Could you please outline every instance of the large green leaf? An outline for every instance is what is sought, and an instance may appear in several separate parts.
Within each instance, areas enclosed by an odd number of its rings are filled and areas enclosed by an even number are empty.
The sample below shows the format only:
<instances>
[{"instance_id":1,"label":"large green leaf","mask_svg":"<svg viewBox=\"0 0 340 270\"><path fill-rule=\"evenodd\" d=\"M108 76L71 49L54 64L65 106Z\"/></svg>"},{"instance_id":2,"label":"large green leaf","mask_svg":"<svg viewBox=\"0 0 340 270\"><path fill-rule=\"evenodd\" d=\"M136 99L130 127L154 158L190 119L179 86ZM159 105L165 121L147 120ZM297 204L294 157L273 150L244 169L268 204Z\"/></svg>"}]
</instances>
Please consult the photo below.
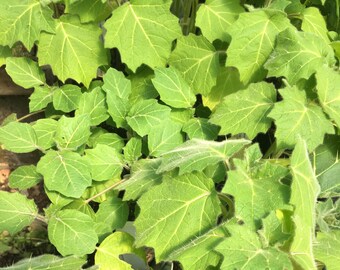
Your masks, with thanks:
<instances>
[{"instance_id":1,"label":"large green leaf","mask_svg":"<svg viewBox=\"0 0 340 270\"><path fill-rule=\"evenodd\" d=\"M318 145L322 144L325 133L332 134L335 132L332 123L327 118L320 107L307 99L307 95L305 91L301 90L295 86L293 87L288 87L279 91L284 100L277 103L269 114L269 117L274 118L277 129L275 135L277 139L277 144L279 149L289 148L293 148L300 136L305 139L309 150L315 149Z\"/></svg>"},{"instance_id":2,"label":"large green leaf","mask_svg":"<svg viewBox=\"0 0 340 270\"><path fill-rule=\"evenodd\" d=\"M50 87L46 85L42 86L37 86L34 88L34 92L30 95L29 100L30 98L29 107L30 112L33 112L46 108L47 105L53 101L53 93L56 88L57 87Z\"/></svg>"},{"instance_id":3,"label":"large green leaf","mask_svg":"<svg viewBox=\"0 0 340 270\"><path fill-rule=\"evenodd\" d=\"M315 233L315 223L316 203L317 197L320 191L320 188L309 160L307 148L305 141L299 140L293 152L291 159L291 171L293 178L291 186L291 195L290 202L294 207L293 220L295 224L295 228L294 237L290 249L293 259L304 269L316 269L316 267L313 254L312 245Z\"/></svg>"},{"instance_id":4,"label":"large green leaf","mask_svg":"<svg viewBox=\"0 0 340 270\"><path fill-rule=\"evenodd\" d=\"M168 107L160 104L154 99L147 100L142 100L134 104L131 108L126 118L129 125L135 131L141 136L149 134L154 126L158 125L164 121L165 119L169 118L171 109Z\"/></svg>"},{"instance_id":5,"label":"large green leaf","mask_svg":"<svg viewBox=\"0 0 340 270\"><path fill-rule=\"evenodd\" d=\"M233 159L236 169L228 172L228 179L222 191L225 193L231 194L235 200L235 213L238 218L244 221L248 228L259 229L261 225L261 220L272 211L283 206L288 203L290 194L289 187L290 186L284 185L279 181L288 174L288 169L279 165L273 164L267 161L261 161L261 152L258 145L254 145L246 150L244 160Z\"/></svg>"},{"instance_id":6,"label":"large green leaf","mask_svg":"<svg viewBox=\"0 0 340 270\"><path fill-rule=\"evenodd\" d=\"M302 13L303 19L302 23L301 28L304 32L308 32L313 33L317 35L323 39L326 43L329 43L330 41L327 34L328 30L326 24L326 23L319 9L315 7L311 7L304 9Z\"/></svg>"},{"instance_id":7,"label":"large green leaf","mask_svg":"<svg viewBox=\"0 0 340 270\"><path fill-rule=\"evenodd\" d=\"M123 159L122 155L115 149L111 147L106 145L99 144L93 149L89 149L85 151L86 154L84 158L90 166L91 174L93 179L97 181L103 181L119 177L123 169L123 164L124 166Z\"/></svg>"},{"instance_id":8,"label":"large green leaf","mask_svg":"<svg viewBox=\"0 0 340 270\"><path fill-rule=\"evenodd\" d=\"M37 171L43 175L44 179L44 184L48 189L53 191L57 191L66 196L75 198L79 198L88 186L90 186L92 180L91 178L89 165L85 161L80 155L74 152L65 151L61 152L50 150L46 155L41 158L37 165Z\"/></svg>"},{"instance_id":9,"label":"large green leaf","mask_svg":"<svg viewBox=\"0 0 340 270\"><path fill-rule=\"evenodd\" d=\"M261 132L265 133L270 127L272 120L267 117L270 111L273 107L276 100L276 91L273 85L265 82L258 83L249 85L247 89L239 91L226 97L216 108L211 117L210 122L217 125L221 126L220 134L226 134L230 133L233 135L240 133L246 133L249 138L253 139L257 134Z\"/></svg>"},{"instance_id":10,"label":"large green leaf","mask_svg":"<svg viewBox=\"0 0 340 270\"><path fill-rule=\"evenodd\" d=\"M149 0L141 1L132 0L113 11L112 16L104 25L107 30L105 38L105 47L110 48L117 47L122 57L122 61L127 64L130 69L134 71L142 64L146 64L152 68L156 67L165 66L166 62L171 50L172 41L181 35L181 33L177 18L169 12L170 6L170 2Z\"/></svg>"},{"instance_id":11,"label":"large green leaf","mask_svg":"<svg viewBox=\"0 0 340 270\"><path fill-rule=\"evenodd\" d=\"M216 249L219 252L225 257L220 268L222 270L238 269L247 270L260 269L283 270L281 269L290 270L294 269L287 254L274 247L263 248L257 234L245 226L233 224L233 225L226 226L231 235L218 245Z\"/></svg>"},{"instance_id":12,"label":"large green leaf","mask_svg":"<svg viewBox=\"0 0 340 270\"><path fill-rule=\"evenodd\" d=\"M331 47L320 37L312 33L299 32L291 29L287 29L278 35L275 49L270 58L265 65L265 68L269 70L268 75L277 77L284 76L290 84L294 84L302 78L307 79L321 66L325 64L332 66L335 62L334 53Z\"/></svg>"},{"instance_id":13,"label":"large green leaf","mask_svg":"<svg viewBox=\"0 0 340 270\"><path fill-rule=\"evenodd\" d=\"M33 128L36 134L37 138L37 145L41 148L46 150L47 149L51 148L54 144L54 138L56 131L58 123L56 120L48 118L44 118L46 119L39 119L33 126Z\"/></svg>"},{"instance_id":14,"label":"large green leaf","mask_svg":"<svg viewBox=\"0 0 340 270\"><path fill-rule=\"evenodd\" d=\"M0 224L0 232L7 231L12 235L22 230L26 226L30 225L38 214L38 210L33 200L26 199L26 196L16 192L15 193L11 193L3 191L0 191L0 217L1 215Z\"/></svg>"},{"instance_id":15,"label":"large green leaf","mask_svg":"<svg viewBox=\"0 0 340 270\"><path fill-rule=\"evenodd\" d=\"M6 70L7 72L15 83L25 88L29 88L42 85L45 83L45 75L39 67L38 63L28 58L20 57L21 58L8 57L6 61Z\"/></svg>"},{"instance_id":16,"label":"large green leaf","mask_svg":"<svg viewBox=\"0 0 340 270\"><path fill-rule=\"evenodd\" d=\"M240 78L243 83L256 82L262 80L266 75L266 71L263 66L267 60L274 48L276 36L282 31L290 26L290 22L286 17L285 13L275 10L266 9L268 10L256 10L252 12L241 13L237 21L232 25L228 31L232 38L232 40L227 52L228 57L226 65L236 67L240 73Z\"/></svg>"},{"instance_id":17,"label":"large green leaf","mask_svg":"<svg viewBox=\"0 0 340 270\"><path fill-rule=\"evenodd\" d=\"M159 68L155 69L155 77L152 81L155 87L159 93L162 101L171 106L175 108L188 108L193 106L196 100L196 98L192 91L190 87L184 79L179 71L172 67L167 68Z\"/></svg>"},{"instance_id":18,"label":"large green leaf","mask_svg":"<svg viewBox=\"0 0 340 270\"><path fill-rule=\"evenodd\" d=\"M57 144L59 149L69 149L73 150L82 145L85 144L91 134L90 129L90 123L91 119L89 114L83 114L73 117L69 117L63 116L59 119L56 131L55 140Z\"/></svg>"},{"instance_id":19,"label":"large green leaf","mask_svg":"<svg viewBox=\"0 0 340 270\"><path fill-rule=\"evenodd\" d=\"M230 38L227 33L230 26L235 22L237 18L240 13L244 12L244 10L241 6L239 1L235 0L228 1L220 0L207 0L204 4L200 5L199 9L197 13L196 24L201 30L206 38L211 42L217 39L225 41L229 41Z\"/></svg>"},{"instance_id":20,"label":"large green leaf","mask_svg":"<svg viewBox=\"0 0 340 270\"><path fill-rule=\"evenodd\" d=\"M98 239L94 227L95 223L89 216L76 210L68 209L59 211L49 219L48 228L48 236L50 241L57 249L60 254L64 256L69 255L74 255L81 256L92 253L95 250Z\"/></svg>"},{"instance_id":21,"label":"large green leaf","mask_svg":"<svg viewBox=\"0 0 340 270\"><path fill-rule=\"evenodd\" d=\"M174 67L182 73L182 75L189 85L195 94L201 94L206 95L210 92L212 87L216 84L216 80L220 67L218 54L212 44L202 36L196 36L192 34L188 36L182 37L177 40L177 45L175 49L172 53L169 60L170 66Z\"/></svg>"},{"instance_id":22,"label":"large green leaf","mask_svg":"<svg viewBox=\"0 0 340 270\"><path fill-rule=\"evenodd\" d=\"M339 268L340 260L339 256L340 248L340 232L339 230L335 230L328 233L324 233L320 232L317 235L316 243L314 245L313 249L315 256L315 258L319 261L323 262L328 270L336 270Z\"/></svg>"},{"instance_id":23,"label":"large green leaf","mask_svg":"<svg viewBox=\"0 0 340 270\"><path fill-rule=\"evenodd\" d=\"M3 144L3 147L10 151L18 153L24 153L31 152L38 149L37 141L37 137L32 126L26 123L15 122L11 122L6 125L0 128L0 143Z\"/></svg>"},{"instance_id":24,"label":"large green leaf","mask_svg":"<svg viewBox=\"0 0 340 270\"><path fill-rule=\"evenodd\" d=\"M208 122L208 119L204 118L192 118L183 125L183 129L182 130L188 135L189 139L195 139L193 138L209 140L214 140L217 138L220 128L216 125L212 124Z\"/></svg>"},{"instance_id":25,"label":"large green leaf","mask_svg":"<svg viewBox=\"0 0 340 270\"><path fill-rule=\"evenodd\" d=\"M155 248L156 260L159 261L166 259L169 254L187 242L203 234L216 224L217 218L220 213L219 202L213 181L209 179L202 173L191 173L175 177L165 177L162 184L154 187L142 196L138 201L141 211L135 222L137 231L136 242L136 246L149 246Z\"/></svg>"},{"instance_id":26,"label":"large green leaf","mask_svg":"<svg viewBox=\"0 0 340 270\"><path fill-rule=\"evenodd\" d=\"M21 190L23 189L27 189L37 184L42 180L42 176L38 173L37 174L36 167L33 165L25 165L19 167L13 171L11 173L9 177L9 186L12 188L17 188Z\"/></svg>"},{"instance_id":27,"label":"large green leaf","mask_svg":"<svg viewBox=\"0 0 340 270\"><path fill-rule=\"evenodd\" d=\"M134 247L134 238L130 234L123 232L115 232L106 238L100 245L97 249L95 256L95 261L96 265L100 265L100 269L105 270L133 270L130 264L120 259L120 255L125 254L137 254L140 258L144 258L145 256L144 252L142 248L138 248L138 249Z\"/></svg>"},{"instance_id":28,"label":"large green leaf","mask_svg":"<svg viewBox=\"0 0 340 270\"><path fill-rule=\"evenodd\" d=\"M81 24L77 16L64 15L57 21L56 32L55 34L51 34L43 32L40 37L38 55L40 65L51 65L53 71L57 76L63 82L70 77L80 83L84 83L85 86L89 86L91 80L97 76L97 68L108 63L107 55L102 43L99 38L101 31L96 23Z\"/></svg>"},{"instance_id":29,"label":"large green leaf","mask_svg":"<svg viewBox=\"0 0 340 270\"><path fill-rule=\"evenodd\" d=\"M41 6L39 1L35 0L14 0L10 1L1 1L0 4L0 45L7 45L11 47L20 40L29 51L35 42L39 39L39 36L42 31L52 33L54 33L55 24L52 17L53 11L48 7Z\"/></svg>"},{"instance_id":30,"label":"large green leaf","mask_svg":"<svg viewBox=\"0 0 340 270\"><path fill-rule=\"evenodd\" d=\"M334 120L338 127L340 127L340 73L331 69L326 67L323 67L318 70L316 74L317 84L317 90L320 102L326 113Z\"/></svg>"},{"instance_id":31,"label":"large green leaf","mask_svg":"<svg viewBox=\"0 0 340 270\"><path fill-rule=\"evenodd\" d=\"M80 101L80 99L82 95L80 87L79 87L75 85L67 84L68 85L63 85L63 86L54 90L53 95L53 105L56 110L60 110L64 112L70 112L78 108L78 105Z\"/></svg>"},{"instance_id":32,"label":"large green leaf","mask_svg":"<svg viewBox=\"0 0 340 270\"><path fill-rule=\"evenodd\" d=\"M209 141L197 139L187 141L180 146L162 155L162 162L158 170L159 174L161 172L169 171L179 166L180 174L183 174L187 172L191 172L196 170L200 171L210 164L214 164L220 161L226 161L239 151L246 145L250 143L250 141L244 140L226 140L221 142Z\"/></svg>"}]
</instances>

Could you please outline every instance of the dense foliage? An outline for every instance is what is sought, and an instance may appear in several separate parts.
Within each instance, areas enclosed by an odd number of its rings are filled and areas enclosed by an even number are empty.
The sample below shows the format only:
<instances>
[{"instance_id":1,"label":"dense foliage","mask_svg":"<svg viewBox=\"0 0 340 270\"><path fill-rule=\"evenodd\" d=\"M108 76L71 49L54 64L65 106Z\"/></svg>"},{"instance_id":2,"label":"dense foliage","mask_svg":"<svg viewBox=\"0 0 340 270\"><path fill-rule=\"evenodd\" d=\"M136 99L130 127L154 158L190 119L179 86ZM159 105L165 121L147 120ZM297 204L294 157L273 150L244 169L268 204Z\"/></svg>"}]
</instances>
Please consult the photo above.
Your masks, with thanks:
<instances>
[{"instance_id":1,"label":"dense foliage","mask_svg":"<svg viewBox=\"0 0 340 270\"><path fill-rule=\"evenodd\" d=\"M40 222L56 252L26 259L7 269L79 269L88 267L98 269L142 269L174 267L186 269L316 269L326 265L328 270L339 269L340 240L339 221L340 165L338 154L340 147L340 78L339 71L340 45L339 0L165 0L138 0L124 1L102 0L13 0L0 2L0 61L15 83L25 88L34 88L29 105L32 114L44 111L45 118L26 124L12 115L5 120L0 130L0 141L4 149L17 153L41 152L38 164L19 167L10 174L9 185L22 191L42 182L51 204L41 210L21 192L11 193L0 191L0 231L7 231L1 235L14 238L33 222ZM6 251L9 246L2 240L1 251Z\"/></svg>"}]
</instances>

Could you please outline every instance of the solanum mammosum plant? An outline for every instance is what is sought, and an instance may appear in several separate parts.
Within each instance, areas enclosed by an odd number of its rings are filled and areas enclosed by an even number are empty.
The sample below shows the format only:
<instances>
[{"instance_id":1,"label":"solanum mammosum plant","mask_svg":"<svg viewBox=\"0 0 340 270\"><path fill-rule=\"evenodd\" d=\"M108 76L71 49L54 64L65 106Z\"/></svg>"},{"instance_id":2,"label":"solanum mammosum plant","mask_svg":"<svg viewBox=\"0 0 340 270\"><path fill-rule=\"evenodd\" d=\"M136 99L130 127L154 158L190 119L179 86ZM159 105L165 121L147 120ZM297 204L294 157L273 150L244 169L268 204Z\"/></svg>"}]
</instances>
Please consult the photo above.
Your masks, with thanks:
<instances>
[{"instance_id":1,"label":"solanum mammosum plant","mask_svg":"<svg viewBox=\"0 0 340 270\"><path fill-rule=\"evenodd\" d=\"M28 89L33 88L29 103L30 113L44 112L46 117L30 123L24 123L12 116L6 119L0 129L1 148L17 153L40 152L38 164L20 166L11 173L8 184L19 192L0 191L0 230L14 237L33 222L38 222L45 229L49 241L55 248L54 253L27 258L6 269L204 269L257 269L288 270L339 269L340 261L339 201L340 187L340 76L339 72L340 44L340 0L115 0L0 0L0 62L16 84ZM42 183L50 203L41 209L21 191Z\"/></svg>"}]
</instances>

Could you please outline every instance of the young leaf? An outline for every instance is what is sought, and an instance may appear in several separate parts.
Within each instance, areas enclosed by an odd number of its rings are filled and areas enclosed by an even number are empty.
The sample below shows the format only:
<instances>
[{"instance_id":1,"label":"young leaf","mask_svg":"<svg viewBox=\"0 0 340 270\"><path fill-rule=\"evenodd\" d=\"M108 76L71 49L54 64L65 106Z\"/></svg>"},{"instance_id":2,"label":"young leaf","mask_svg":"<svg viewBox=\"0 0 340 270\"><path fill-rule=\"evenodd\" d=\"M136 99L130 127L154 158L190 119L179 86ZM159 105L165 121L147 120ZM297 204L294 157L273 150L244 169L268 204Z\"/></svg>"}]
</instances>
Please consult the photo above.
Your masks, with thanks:
<instances>
[{"instance_id":1,"label":"young leaf","mask_svg":"<svg viewBox=\"0 0 340 270\"><path fill-rule=\"evenodd\" d=\"M320 37L312 33L297 32L297 30L287 29L278 35L275 49L270 58L265 65L265 68L269 71L267 76L284 76L290 84L294 84L302 78L307 79L321 66L325 64L331 66L335 63L334 53L331 47Z\"/></svg>"},{"instance_id":2,"label":"young leaf","mask_svg":"<svg viewBox=\"0 0 340 270\"><path fill-rule=\"evenodd\" d=\"M128 270L132 270L131 265L124 261L120 259L120 255L130 253L138 255L141 259L146 257L142 248L138 248L138 249L134 247L134 238L130 234L123 232L115 232L106 238L100 245L97 249L95 256L95 264L100 265L101 269L107 269Z\"/></svg>"},{"instance_id":3,"label":"young leaf","mask_svg":"<svg viewBox=\"0 0 340 270\"><path fill-rule=\"evenodd\" d=\"M11 122L6 125L0 128L0 143L8 150L17 153L26 153L31 152L38 149L37 141L37 137L34 130L32 126L26 123L15 122Z\"/></svg>"},{"instance_id":4,"label":"young leaf","mask_svg":"<svg viewBox=\"0 0 340 270\"><path fill-rule=\"evenodd\" d=\"M195 139L193 138L199 139L210 140L214 140L217 138L220 128L217 126L208 122L208 119L202 118L192 118L183 125L183 129L182 130L188 135L189 139Z\"/></svg>"},{"instance_id":5,"label":"young leaf","mask_svg":"<svg viewBox=\"0 0 340 270\"><path fill-rule=\"evenodd\" d=\"M48 225L48 235L49 239L53 245L57 248L58 252L63 256L70 255L74 255L81 256L94 252L98 239L94 227L95 223L89 216L76 210L66 209L68 210L64 210L58 211L55 215L50 218Z\"/></svg>"},{"instance_id":6,"label":"young leaf","mask_svg":"<svg viewBox=\"0 0 340 270\"><path fill-rule=\"evenodd\" d=\"M7 72L15 83L25 88L29 88L37 86L44 85L45 83L45 75L39 67L38 63L28 58L22 57L15 58L13 57L8 57L6 61L6 70Z\"/></svg>"},{"instance_id":7,"label":"young leaf","mask_svg":"<svg viewBox=\"0 0 340 270\"><path fill-rule=\"evenodd\" d=\"M124 154L124 158L127 163L131 165L132 164L142 155L141 150L142 152L142 143L141 138L136 137L132 137L127 143L125 147L123 148Z\"/></svg>"},{"instance_id":8,"label":"young leaf","mask_svg":"<svg viewBox=\"0 0 340 270\"><path fill-rule=\"evenodd\" d=\"M161 124L152 127L150 132L148 136L148 140L149 156L157 157L166 152L169 151L183 143L183 136L181 132L182 127L181 125L170 120L165 120Z\"/></svg>"},{"instance_id":9,"label":"young leaf","mask_svg":"<svg viewBox=\"0 0 340 270\"><path fill-rule=\"evenodd\" d=\"M11 48L16 42L21 41L28 50L30 50L34 44L39 38L39 36L42 31L52 33L54 33L55 24L52 17L53 11L48 7L43 7L39 1L33 0L22 1L20 0L14 0L10 1L1 1L0 5L1 15L2 21L0 25L0 45L7 45Z\"/></svg>"},{"instance_id":10,"label":"young leaf","mask_svg":"<svg viewBox=\"0 0 340 270\"><path fill-rule=\"evenodd\" d=\"M206 0L205 4L201 4L197 13L196 24L201 30L206 38L211 42L217 39L224 41L230 41L230 38L227 33L230 26L235 22L237 18L240 13L244 12L244 10L238 1L233 0L229 1L219 0Z\"/></svg>"},{"instance_id":11,"label":"young leaf","mask_svg":"<svg viewBox=\"0 0 340 270\"><path fill-rule=\"evenodd\" d=\"M156 78L152 79L153 84L159 93L162 101L167 104L175 108L188 108L193 106L196 100L196 98L187 82L183 79L182 74L173 67L167 68L159 68L155 69L155 77Z\"/></svg>"},{"instance_id":12,"label":"young leaf","mask_svg":"<svg viewBox=\"0 0 340 270\"><path fill-rule=\"evenodd\" d=\"M37 174L36 167L33 165L25 165L19 167L13 171L11 173L9 177L9 186L12 188L17 188L21 190L30 188L31 187L37 184L42 180L42 176L38 173Z\"/></svg>"},{"instance_id":13,"label":"young leaf","mask_svg":"<svg viewBox=\"0 0 340 270\"><path fill-rule=\"evenodd\" d=\"M53 93L56 88L57 87L50 87L46 85L42 86L37 86L34 88L34 92L30 95L29 100L30 98L29 107L29 112L33 112L46 108L46 107L49 103L53 102Z\"/></svg>"},{"instance_id":14,"label":"young leaf","mask_svg":"<svg viewBox=\"0 0 340 270\"><path fill-rule=\"evenodd\" d=\"M294 220L295 228L294 237L291 244L290 251L295 262L303 269L316 269L312 248L312 244L315 233L315 211L317 197L320 191L320 188L309 160L307 148L305 141L299 140L295 148L291 157L291 171L293 178L291 186L291 195L290 202L294 207L293 222Z\"/></svg>"},{"instance_id":15,"label":"young leaf","mask_svg":"<svg viewBox=\"0 0 340 270\"><path fill-rule=\"evenodd\" d=\"M248 228L256 230L260 228L261 224L261 219L268 215L272 211L283 206L289 202L289 186L283 184L279 181L288 174L288 169L279 165L273 164L269 162L261 162L258 157L261 157L261 152L257 144L248 148L245 152L245 160L233 159L236 169L228 172L228 180L222 191L225 193L231 194L235 199L235 213L237 217L244 221Z\"/></svg>"},{"instance_id":16,"label":"young leaf","mask_svg":"<svg viewBox=\"0 0 340 270\"><path fill-rule=\"evenodd\" d=\"M239 151L250 142L246 140L227 140L220 142L202 140L196 139L187 141L180 146L162 155L162 162L157 171L159 173L172 170L179 166L180 172L178 173L183 174L187 172L191 172L196 170L200 171L210 164L214 164L220 161L226 161Z\"/></svg>"},{"instance_id":17,"label":"young leaf","mask_svg":"<svg viewBox=\"0 0 340 270\"><path fill-rule=\"evenodd\" d=\"M238 269L250 270L253 269L290 270L294 269L287 254L274 247L263 248L257 234L245 226L233 224L233 225L226 226L231 235L218 245L216 249L219 252L224 255L224 259L220 268L221 270Z\"/></svg>"},{"instance_id":18,"label":"young leaf","mask_svg":"<svg viewBox=\"0 0 340 270\"><path fill-rule=\"evenodd\" d=\"M84 159L90 166L91 174L93 179L97 181L103 181L119 177L123 169L123 164L124 166L122 154L118 153L115 149L111 147L106 145L99 144L93 149L89 149L85 151L86 155L85 155Z\"/></svg>"},{"instance_id":19,"label":"young leaf","mask_svg":"<svg viewBox=\"0 0 340 270\"><path fill-rule=\"evenodd\" d=\"M118 190L125 190L124 196L124 200L136 200L143 194L149 190L152 186L160 184L162 179L162 174L157 174L156 172L160 164L161 160L159 159L142 159L135 162L131 167L131 173L130 178L118 186Z\"/></svg>"},{"instance_id":20,"label":"young leaf","mask_svg":"<svg viewBox=\"0 0 340 270\"><path fill-rule=\"evenodd\" d=\"M175 49L171 54L169 61L170 66L172 66L182 73L182 75L189 85L195 94L201 94L206 95L210 92L212 87L216 84L216 79L220 69L219 58L218 54L212 44L203 36L196 36L190 33L189 36L181 37L177 40L177 45Z\"/></svg>"},{"instance_id":21,"label":"young leaf","mask_svg":"<svg viewBox=\"0 0 340 270\"><path fill-rule=\"evenodd\" d=\"M159 104L154 98L149 100L142 100L133 105L130 110L126 118L128 123L134 131L138 132L138 135L143 136L149 134L154 126L156 126L169 117L171 109L169 107Z\"/></svg>"},{"instance_id":22,"label":"young leaf","mask_svg":"<svg viewBox=\"0 0 340 270\"><path fill-rule=\"evenodd\" d=\"M75 85L67 84L68 85L64 85L61 87L56 89L53 93L53 105L56 110L60 110L64 112L70 112L78 108L78 106L80 99L82 95L80 87L79 87Z\"/></svg>"},{"instance_id":23,"label":"young leaf","mask_svg":"<svg viewBox=\"0 0 340 270\"><path fill-rule=\"evenodd\" d=\"M314 245L313 249L315 256L315 258L325 264L327 270L334 270L338 269L340 262L339 256L340 246L340 232L339 230L335 230L328 233L326 233L318 232L316 241L317 241Z\"/></svg>"},{"instance_id":24,"label":"young leaf","mask_svg":"<svg viewBox=\"0 0 340 270\"><path fill-rule=\"evenodd\" d=\"M268 131L272 121L268 116L269 112L273 107L276 100L276 91L273 85L265 82L258 83L249 85L247 89L239 91L226 97L223 102L220 103L212 114L209 122L221 126L220 134L230 134L235 135L241 133L246 133L249 139L253 139L258 133Z\"/></svg>"},{"instance_id":25,"label":"young leaf","mask_svg":"<svg viewBox=\"0 0 340 270\"><path fill-rule=\"evenodd\" d=\"M220 213L219 202L213 181L209 179L202 173L197 172L175 177L165 177L162 184L154 187L142 196L138 201L141 211L135 222L137 232L136 241L136 246L146 246L154 247L157 261L165 260L169 254L187 242L203 234L216 224L217 218Z\"/></svg>"},{"instance_id":26,"label":"young leaf","mask_svg":"<svg viewBox=\"0 0 340 270\"><path fill-rule=\"evenodd\" d=\"M26 199L26 196L16 192L15 193L11 193L3 191L0 191L0 217L1 215L0 224L0 232L7 231L12 235L13 235L32 223L38 213L38 210L33 200Z\"/></svg>"},{"instance_id":27,"label":"young leaf","mask_svg":"<svg viewBox=\"0 0 340 270\"><path fill-rule=\"evenodd\" d=\"M339 72L337 72L329 68L325 67L321 67L316 73L317 85L317 90L320 102L323 108L328 115L334 120L338 127L340 127L340 86L339 88L340 82L340 76Z\"/></svg>"},{"instance_id":28,"label":"young leaf","mask_svg":"<svg viewBox=\"0 0 340 270\"><path fill-rule=\"evenodd\" d=\"M319 36L320 37L328 44L330 41L327 34L328 30L326 24L326 23L319 9L315 7L311 7L304 9L302 13L303 17L301 28L304 32L308 32L313 33Z\"/></svg>"},{"instance_id":29,"label":"young leaf","mask_svg":"<svg viewBox=\"0 0 340 270\"><path fill-rule=\"evenodd\" d=\"M47 118L45 119L39 119L33 126L33 128L36 134L37 138L37 145L41 148L46 150L47 149L51 148L54 144L54 138L56 131L58 123L56 120Z\"/></svg>"},{"instance_id":30,"label":"young leaf","mask_svg":"<svg viewBox=\"0 0 340 270\"><path fill-rule=\"evenodd\" d=\"M284 13L277 10L268 10L257 10L245 13L241 13L237 21L233 24L228 31L232 38L231 43L227 51L228 56L226 65L235 67L239 70L241 82L247 84L250 82L256 82L261 80L266 76L266 72L263 66L272 52L277 34L291 26L289 21Z\"/></svg>"},{"instance_id":31,"label":"young leaf","mask_svg":"<svg viewBox=\"0 0 340 270\"><path fill-rule=\"evenodd\" d=\"M108 63L107 55L99 38L101 31L99 27L95 23L81 24L77 16L64 15L57 21L56 32L55 34L51 34L44 32L41 33L39 44L38 56L40 65L51 65L53 72L57 75L60 80L64 82L66 79L71 78L88 87L92 79L96 77L98 67Z\"/></svg>"},{"instance_id":32,"label":"young leaf","mask_svg":"<svg viewBox=\"0 0 340 270\"><path fill-rule=\"evenodd\" d=\"M334 129L332 123L328 120L320 107L307 99L306 91L300 90L295 86L293 87L288 87L279 91L283 98L283 101L276 103L269 115L269 117L273 118L277 127L275 135L277 139L278 149L293 148L297 142L299 136L305 139L309 150L315 149L318 145L322 144L325 133L334 134Z\"/></svg>"},{"instance_id":33,"label":"young leaf","mask_svg":"<svg viewBox=\"0 0 340 270\"><path fill-rule=\"evenodd\" d=\"M90 123L91 119L89 114L84 114L73 117L67 117L63 116L59 119L56 131L55 137L55 141L60 149L69 149L73 150L86 143L91 133L90 130Z\"/></svg>"},{"instance_id":34,"label":"young leaf","mask_svg":"<svg viewBox=\"0 0 340 270\"><path fill-rule=\"evenodd\" d=\"M43 175L44 179L44 183L47 188L52 191L57 191L64 195L68 197L79 198L89 185L90 187L92 179L91 178L89 165L85 161L80 155L74 152L64 151L60 152L49 150L46 155L41 158L37 165L37 171Z\"/></svg>"},{"instance_id":35,"label":"young leaf","mask_svg":"<svg viewBox=\"0 0 340 270\"><path fill-rule=\"evenodd\" d=\"M110 48L117 47L122 57L122 61L127 64L130 69L135 72L138 67L142 64L146 64L152 68L156 67L165 66L166 62L171 50L172 41L181 35L181 33L177 18L169 12L170 6L170 2L147 0L142 2L133 0L126 3L113 11L111 18L107 20L104 26L107 30L105 41L105 47Z\"/></svg>"},{"instance_id":36,"label":"young leaf","mask_svg":"<svg viewBox=\"0 0 340 270\"><path fill-rule=\"evenodd\" d=\"M94 88L96 89L91 90L91 92L82 94L82 95L79 102L78 109L75 115L79 115L89 113L91 118L91 125L93 126L101 124L103 122L109 118L109 116L107 112L106 99L105 95L101 88L99 87Z\"/></svg>"}]
</instances>

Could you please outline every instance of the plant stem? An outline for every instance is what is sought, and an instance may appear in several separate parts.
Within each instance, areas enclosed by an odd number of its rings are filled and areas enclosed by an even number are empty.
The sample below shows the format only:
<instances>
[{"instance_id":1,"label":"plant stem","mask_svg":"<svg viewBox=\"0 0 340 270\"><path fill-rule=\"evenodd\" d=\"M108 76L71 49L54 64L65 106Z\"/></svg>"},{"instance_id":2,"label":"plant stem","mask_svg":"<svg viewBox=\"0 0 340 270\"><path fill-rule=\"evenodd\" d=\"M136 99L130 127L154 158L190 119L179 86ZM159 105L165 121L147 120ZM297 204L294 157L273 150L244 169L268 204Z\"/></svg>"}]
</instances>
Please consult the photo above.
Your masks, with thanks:
<instances>
[{"instance_id":1,"label":"plant stem","mask_svg":"<svg viewBox=\"0 0 340 270\"><path fill-rule=\"evenodd\" d=\"M22 117L18 119L17 118L17 122L19 122L32 116L40 113L44 112L44 110L38 110L40 111L33 112Z\"/></svg>"},{"instance_id":2,"label":"plant stem","mask_svg":"<svg viewBox=\"0 0 340 270\"><path fill-rule=\"evenodd\" d=\"M231 198L226 195L222 193L218 193L218 196L220 200L228 205L228 212L226 218L230 218L233 217L235 210L234 206L234 202L231 199Z\"/></svg>"},{"instance_id":3,"label":"plant stem","mask_svg":"<svg viewBox=\"0 0 340 270\"><path fill-rule=\"evenodd\" d=\"M38 213L35 217L35 219L36 219L46 224L48 224L46 217L39 214Z\"/></svg>"},{"instance_id":4,"label":"plant stem","mask_svg":"<svg viewBox=\"0 0 340 270\"><path fill-rule=\"evenodd\" d=\"M87 204L98 197L99 197L109 191L113 189L119 185L120 184L126 181L128 179L124 179L122 180L121 180L117 182L105 189L101 191L95 195L91 197L86 200L85 201L86 205Z\"/></svg>"}]
</instances>

